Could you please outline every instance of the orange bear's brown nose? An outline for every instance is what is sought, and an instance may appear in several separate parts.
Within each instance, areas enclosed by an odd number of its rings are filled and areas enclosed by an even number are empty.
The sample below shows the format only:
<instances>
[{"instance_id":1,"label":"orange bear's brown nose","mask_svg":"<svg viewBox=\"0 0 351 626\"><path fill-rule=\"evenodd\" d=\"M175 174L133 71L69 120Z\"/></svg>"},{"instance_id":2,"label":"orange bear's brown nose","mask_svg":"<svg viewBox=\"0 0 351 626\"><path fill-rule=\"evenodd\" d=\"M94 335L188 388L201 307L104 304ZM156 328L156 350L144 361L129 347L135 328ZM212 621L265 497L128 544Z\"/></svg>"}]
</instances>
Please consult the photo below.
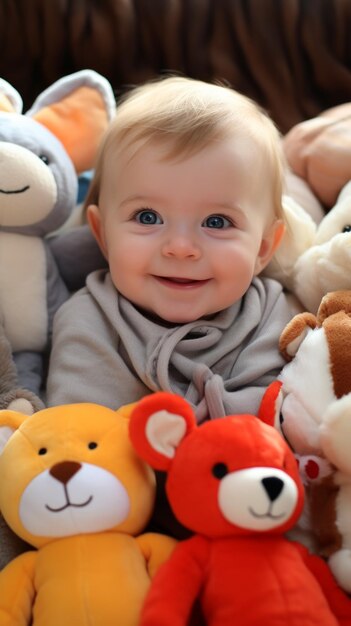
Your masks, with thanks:
<instances>
[{"instance_id":1,"label":"orange bear's brown nose","mask_svg":"<svg viewBox=\"0 0 351 626\"><path fill-rule=\"evenodd\" d=\"M57 480L66 485L72 477L80 470L81 464L77 462L69 461L65 461L56 464L50 469L49 473Z\"/></svg>"}]
</instances>

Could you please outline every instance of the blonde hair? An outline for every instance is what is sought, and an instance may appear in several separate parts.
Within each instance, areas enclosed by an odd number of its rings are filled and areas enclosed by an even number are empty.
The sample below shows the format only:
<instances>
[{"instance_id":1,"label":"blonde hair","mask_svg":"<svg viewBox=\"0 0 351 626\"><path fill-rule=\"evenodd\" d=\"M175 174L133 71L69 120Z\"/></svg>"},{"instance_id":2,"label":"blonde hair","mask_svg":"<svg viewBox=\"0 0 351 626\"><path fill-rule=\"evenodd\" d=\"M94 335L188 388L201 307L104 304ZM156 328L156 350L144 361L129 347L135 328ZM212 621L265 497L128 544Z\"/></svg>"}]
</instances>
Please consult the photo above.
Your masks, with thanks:
<instances>
[{"instance_id":1,"label":"blonde hair","mask_svg":"<svg viewBox=\"0 0 351 626\"><path fill-rule=\"evenodd\" d=\"M125 96L117 107L116 115L103 139L97 159L93 178L85 202L85 208L90 204L98 204L104 163L107 155L113 150L123 150L135 146L136 151L148 142L164 142L169 149L165 157L171 159L188 156L219 140L237 136L251 139L263 153L264 158L272 177L272 200L274 212L277 218L282 218L282 198L284 163L279 132L265 111L249 98L228 87L183 77L173 76L144 84L133 89Z\"/></svg>"}]
</instances>

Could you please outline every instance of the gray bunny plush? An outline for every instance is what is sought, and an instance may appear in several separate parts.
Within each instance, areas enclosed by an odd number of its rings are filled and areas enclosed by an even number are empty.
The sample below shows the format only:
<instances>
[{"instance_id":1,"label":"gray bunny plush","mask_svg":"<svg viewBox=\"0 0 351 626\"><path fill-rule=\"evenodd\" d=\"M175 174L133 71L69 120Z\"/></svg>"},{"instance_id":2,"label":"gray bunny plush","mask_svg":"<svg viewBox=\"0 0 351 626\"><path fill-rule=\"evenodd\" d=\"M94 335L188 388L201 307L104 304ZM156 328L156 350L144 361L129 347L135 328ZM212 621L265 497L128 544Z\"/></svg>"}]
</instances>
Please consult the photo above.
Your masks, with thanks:
<instances>
[{"instance_id":1,"label":"gray bunny plush","mask_svg":"<svg viewBox=\"0 0 351 626\"><path fill-rule=\"evenodd\" d=\"M56 240L49 237L65 223L76 206L79 173L92 168L100 139L115 111L115 101L111 86L107 80L92 70L83 70L60 79L40 94L29 111L22 113L22 99L16 89L4 80L0 80L0 315L6 336L9 340L21 386L39 395L43 385L45 356L49 348L53 316L58 308L69 296L69 290L59 271L57 260L51 250L51 243ZM79 266L79 248L75 247Z\"/></svg>"},{"instance_id":2,"label":"gray bunny plush","mask_svg":"<svg viewBox=\"0 0 351 626\"><path fill-rule=\"evenodd\" d=\"M40 398L30 391L19 387L19 384L16 369L12 357L12 353L10 344L3 331L3 327L0 324L0 409L11 409L29 415L45 407ZM16 535L11 531L0 514L0 569L28 546Z\"/></svg>"}]
</instances>

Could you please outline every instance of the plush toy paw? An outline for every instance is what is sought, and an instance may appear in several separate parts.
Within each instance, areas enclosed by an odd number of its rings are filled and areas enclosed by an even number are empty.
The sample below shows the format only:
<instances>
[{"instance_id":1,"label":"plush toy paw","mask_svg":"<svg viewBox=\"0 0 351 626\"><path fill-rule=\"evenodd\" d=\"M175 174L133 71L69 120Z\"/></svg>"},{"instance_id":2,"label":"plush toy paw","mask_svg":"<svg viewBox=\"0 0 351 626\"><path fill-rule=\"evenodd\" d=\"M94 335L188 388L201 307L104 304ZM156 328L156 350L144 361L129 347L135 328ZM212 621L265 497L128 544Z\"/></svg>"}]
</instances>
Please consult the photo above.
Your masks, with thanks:
<instances>
[{"instance_id":1,"label":"plush toy paw","mask_svg":"<svg viewBox=\"0 0 351 626\"><path fill-rule=\"evenodd\" d=\"M330 568L339 584L347 593L351 593L351 549L341 549L334 553L329 559L329 564Z\"/></svg>"},{"instance_id":2,"label":"plush toy paw","mask_svg":"<svg viewBox=\"0 0 351 626\"><path fill-rule=\"evenodd\" d=\"M0 398L0 409L6 409L16 411L25 415L31 415L40 410L44 408L44 403L33 393L27 390L23 389L16 389Z\"/></svg>"},{"instance_id":3,"label":"plush toy paw","mask_svg":"<svg viewBox=\"0 0 351 626\"><path fill-rule=\"evenodd\" d=\"M37 395L28 390L19 387L18 378L15 364L12 356L10 344L5 334L3 327L0 324L0 410L5 409L15 410L26 415L31 415L35 412L44 408L44 405Z\"/></svg>"}]
</instances>

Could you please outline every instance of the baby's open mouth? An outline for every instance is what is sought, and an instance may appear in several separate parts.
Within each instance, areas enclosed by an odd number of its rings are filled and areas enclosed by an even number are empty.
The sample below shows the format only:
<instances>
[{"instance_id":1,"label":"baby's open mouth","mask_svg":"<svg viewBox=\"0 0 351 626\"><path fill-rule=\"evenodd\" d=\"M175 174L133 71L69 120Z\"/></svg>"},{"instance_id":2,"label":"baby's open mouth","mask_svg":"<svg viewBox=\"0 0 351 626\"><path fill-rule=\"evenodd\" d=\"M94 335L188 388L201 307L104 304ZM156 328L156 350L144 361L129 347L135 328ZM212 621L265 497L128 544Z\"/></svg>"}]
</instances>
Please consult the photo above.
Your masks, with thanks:
<instances>
[{"instance_id":1,"label":"baby's open mouth","mask_svg":"<svg viewBox=\"0 0 351 626\"><path fill-rule=\"evenodd\" d=\"M200 280L196 279L187 278L181 277L174 277L154 276L158 281L167 286L174 287L184 288L185 287L194 287L201 286L208 282L209 279Z\"/></svg>"}]
</instances>

